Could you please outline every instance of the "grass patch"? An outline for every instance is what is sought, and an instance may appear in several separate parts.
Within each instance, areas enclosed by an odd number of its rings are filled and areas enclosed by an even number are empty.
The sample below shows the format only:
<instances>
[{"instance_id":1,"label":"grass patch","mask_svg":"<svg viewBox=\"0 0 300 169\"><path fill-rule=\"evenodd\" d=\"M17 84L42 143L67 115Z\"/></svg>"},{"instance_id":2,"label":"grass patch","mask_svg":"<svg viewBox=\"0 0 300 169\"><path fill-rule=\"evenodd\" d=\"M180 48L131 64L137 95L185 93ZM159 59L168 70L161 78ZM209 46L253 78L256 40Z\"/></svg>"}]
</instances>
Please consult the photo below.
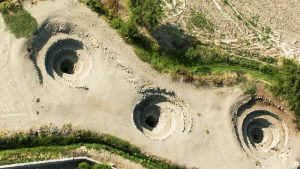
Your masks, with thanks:
<instances>
[{"instance_id":1,"label":"grass patch","mask_svg":"<svg viewBox=\"0 0 300 169\"><path fill-rule=\"evenodd\" d=\"M159 23L159 22L163 15L163 10L162 5L163 5L161 0L128 0L129 8L131 11L131 19L138 24L147 28L149 28L157 26Z\"/></svg>"},{"instance_id":2,"label":"grass patch","mask_svg":"<svg viewBox=\"0 0 300 169\"><path fill-rule=\"evenodd\" d=\"M80 164L79 162L77 169L111 169L112 167L110 165L106 164L90 164L86 162L81 162Z\"/></svg>"},{"instance_id":3,"label":"grass patch","mask_svg":"<svg viewBox=\"0 0 300 169\"><path fill-rule=\"evenodd\" d=\"M253 15L255 16L251 16L251 18L247 21L254 27L258 27L259 20L259 16L257 15Z\"/></svg>"},{"instance_id":4,"label":"grass patch","mask_svg":"<svg viewBox=\"0 0 300 169\"><path fill-rule=\"evenodd\" d=\"M214 32L214 27L213 23L209 21L203 13L200 13L194 10L193 10L190 17L190 22L196 27L200 29L202 29L212 33Z\"/></svg>"},{"instance_id":5,"label":"grass patch","mask_svg":"<svg viewBox=\"0 0 300 169\"><path fill-rule=\"evenodd\" d=\"M248 82L243 84L241 87L241 88L244 92L245 94L254 95L257 93L257 88L256 83L252 81L253 82Z\"/></svg>"},{"instance_id":6,"label":"grass patch","mask_svg":"<svg viewBox=\"0 0 300 169\"><path fill-rule=\"evenodd\" d=\"M4 20L6 24L6 29L8 30L15 35L16 38L28 37L29 36L38 30L37 29L38 25L36 20L25 10L23 9L21 5L17 5L15 4L13 5L7 6L7 7L1 10L2 15Z\"/></svg>"},{"instance_id":7,"label":"grass patch","mask_svg":"<svg viewBox=\"0 0 300 169\"><path fill-rule=\"evenodd\" d=\"M227 5L231 5L229 3L229 0L223 0L223 3Z\"/></svg>"},{"instance_id":8,"label":"grass patch","mask_svg":"<svg viewBox=\"0 0 300 169\"><path fill-rule=\"evenodd\" d=\"M38 161L49 160L56 159L60 159L62 155L65 151L75 149L80 147L80 145L73 145L69 146L56 146L42 147L26 148L11 150L6 150L0 151L0 165L5 165L17 163L24 163Z\"/></svg>"},{"instance_id":9,"label":"grass patch","mask_svg":"<svg viewBox=\"0 0 300 169\"><path fill-rule=\"evenodd\" d=\"M212 73L219 73L221 74L225 72L235 72L249 75L251 77L254 79L258 79L267 83L271 84L271 85L276 83L276 80L277 76L270 75L266 75L266 74L260 71L254 70L252 70L239 66L224 64L215 64L211 66L208 67L210 68Z\"/></svg>"}]
</instances>

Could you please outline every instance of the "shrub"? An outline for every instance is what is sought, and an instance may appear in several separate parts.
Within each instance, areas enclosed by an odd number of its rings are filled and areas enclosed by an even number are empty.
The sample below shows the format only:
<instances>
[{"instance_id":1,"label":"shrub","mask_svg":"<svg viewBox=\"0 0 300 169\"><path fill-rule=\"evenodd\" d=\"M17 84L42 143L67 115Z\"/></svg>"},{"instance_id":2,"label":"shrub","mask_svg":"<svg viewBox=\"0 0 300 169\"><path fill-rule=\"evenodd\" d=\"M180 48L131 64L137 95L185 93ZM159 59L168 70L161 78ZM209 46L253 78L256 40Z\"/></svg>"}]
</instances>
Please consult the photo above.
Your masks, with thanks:
<instances>
[{"instance_id":1,"label":"shrub","mask_svg":"<svg viewBox=\"0 0 300 169\"><path fill-rule=\"evenodd\" d=\"M144 26L147 28L149 28L157 26L159 23L159 22L163 15L162 5L162 1L160 0L130 0L129 2L129 6L131 10L132 14L132 19L137 23L142 26Z\"/></svg>"},{"instance_id":2,"label":"shrub","mask_svg":"<svg viewBox=\"0 0 300 169\"><path fill-rule=\"evenodd\" d=\"M131 41L133 41L139 37L139 35L138 28L133 20L130 20L124 23L121 23L120 21L120 29L119 27L120 34L128 40Z\"/></svg>"},{"instance_id":3,"label":"shrub","mask_svg":"<svg viewBox=\"0 0 300 169\"><path fill-rule=\"evenodd\" d=\"M256 86L255 82L246 82L248 83L244 83L241 87L241 88L244 92L246 94L252 95L256 94L257 90L257 86Z\"/></svg>"},{"instance_id":4,"label":"shrub","mask_svg":"<svg viewBox=\"0 0 300 169\"><path fill-rule=\"evenodd\" d=\"M203 13L195 12L197 11L192 11L190 18L190 22L196 27L200 29L202 29L206 30L210 32L214 32L214 27L213 23L209 21Z\"/></svg>"},{"instance_id":5,"label":"shrub","mask_svg":"<svg viewBox=\"0 0 300 169\"><path fill-rule=\"evenodd\" d=\"M86 5L91 9L99 14L108 15L108 11L107 10L101 2L100 0L80 0L80 2L84 3Z\"/></svg>"},{"instance_id":6,"label":"shrub","mask_svg":"<svg viewBox=\"0 0 300 169\"><path fill-rule=\"evenodd\" d=\"M80 162L77 168L78 169L91 169L91 165L89 163L85 162L81 162L81 164Z\"/></svg>"},{"instance_id":7,"label":"shrub","mask_svg":"<svg viewBox=\"0 0 300 169\"><path fill-rule=\"evenodd\" d=\"M300 116L300 66L295 61L288 59L284 59L283 62L282 69L281 67L280 75L275 86L273 87L273 91L275 95L280 96L288 101L289 104L292 110L294 110L298 116L299 118Z\"/></svg>"},{"instance_id":8,"label":"shrub","mask_svg":"<svg viewBox=\"0 0 300 169\"><path fill-rule=\"evenodd\" d=\"M113 168L109 165L105 164L96 164L94 165L93 165L91 169L110 169Z\"/></svg>"},{"instance_id":9,"label":"shrub","mask_svg":"<svg viewBox=\"0 0 300 169\"><path fill-rule=\"evenodd\" d=\"M124 22L121 18L117 17L118 18L113 18L110 23L111 23L111 26L116 29L117 29L121 28L124 24Z\"/></svg>"},{"instance_id":10,"label":"shrub","mask_svg":"<svg viewBox=\"0 0 300 169\"><path fill-rule=\"evenodd\" d=\"M253 15L255 16L251 16L250 20L249 18L249 22L253 27L257 27L258 25L259 20L259 16L257 15Z\"/></svg>"}]
</instances>

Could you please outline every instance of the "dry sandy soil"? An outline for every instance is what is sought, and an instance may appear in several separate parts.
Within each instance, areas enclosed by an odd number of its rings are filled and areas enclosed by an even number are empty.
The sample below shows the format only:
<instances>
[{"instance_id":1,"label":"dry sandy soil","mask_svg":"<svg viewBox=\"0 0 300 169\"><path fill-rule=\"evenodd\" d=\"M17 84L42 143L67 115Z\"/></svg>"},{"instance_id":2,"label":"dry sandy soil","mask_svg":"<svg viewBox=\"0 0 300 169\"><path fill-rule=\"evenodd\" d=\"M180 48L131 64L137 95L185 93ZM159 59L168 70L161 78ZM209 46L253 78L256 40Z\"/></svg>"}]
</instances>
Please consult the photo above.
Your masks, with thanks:
<instances>
[{"instance_id":1,"label":"dry sandy soil","mask_svg":"<svg viewBox=\"0 0 300 169\"><path fill-rule=\"evenodd\" d=\"M172 12L165 17L165 21L177 25L182 28L187 32L199 38L204 42L213 43L228 48L247 50L275 57L286 56L292 58L296 58L300 61L300 18L300 2L297 0L291 0L281 1L267 0L263 1L259 0L227 0L228 4L225 4L223 0L171 0L172 3L168 3L168 9ZM193 10L202 13L213 23L215 31L212 33L200 29L187 27ZM250 18L257 18L256 26L249 24ZM270 28L271 33L266 33L266 28Z\"/></svg>"},{"instance_id":2,"label":"dry sandy soil","mask_svg":"<svg viewBox=\"0 0 300 169\"><path fill-rule=\"evenodd\" d=\"M203 169L251 169L255 168L278 169L295 169L299 166L300 152L300 137L292 123L293 115L284 106L267 99L259 98L252 100L245 98L242 92L238 87L225 88L198 88L182 82L173 82L169 76L156 72L147 64L139 60L135 54L132 47L126 44L114 29L110 28L103 18L92 12L82 4L72 0L40 1L35 5L25 4L25 8L37 19L40 27L38 33L31 39L17 39L5 29L5 24L0 16L0 68L0 87L1 91L0 104L0 125L1 131L27 130L51 123L56 126L60 126L70 123L76 128L89 129L93 131L108 133L129 141L151 154L191 167Z\"/></svg>"}]
</instances>

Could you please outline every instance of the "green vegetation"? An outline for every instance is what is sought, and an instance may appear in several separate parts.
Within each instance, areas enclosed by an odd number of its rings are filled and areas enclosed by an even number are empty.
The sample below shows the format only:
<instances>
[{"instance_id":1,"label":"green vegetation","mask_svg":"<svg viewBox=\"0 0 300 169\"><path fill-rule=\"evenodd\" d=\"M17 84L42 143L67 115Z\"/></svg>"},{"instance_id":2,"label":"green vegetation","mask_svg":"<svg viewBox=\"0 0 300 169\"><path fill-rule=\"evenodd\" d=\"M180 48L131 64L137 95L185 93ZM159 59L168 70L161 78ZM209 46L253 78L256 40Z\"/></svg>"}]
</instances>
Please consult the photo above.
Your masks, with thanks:
<instances>
[{"instance_id":1,"label":"green vegetation","mask_svg":"<svg viewBox=\"0 0 300 169\"><path fill-rule=\"evenodd\" d=\"M160 0L129 0L129 7L132 13L131 19L138 24L147 28L149 28L157 26L159 24L159 20L162 18L163 14L162 5L162 1Z\"/></svg>"},{"instance_id":2,"label":"green vegetation","mask_svg":"<svg viewBox=\"0 0 300 169\"><path fill-rule=\"evenodd\" d=\"M106 164L96 164L92 166L91 165L91 169L111 169L111 166Z\"/></svg>"},{"instance_id":3,"label":"green vegetation","mask_svg":"<svg viewBox=\"0 0 300 169\"><path fill-rule=\"evenodd\" d=\"M249 59L230 54L226 52L221 51L217 48L212 48L200 45L197 46L193 48L189 48L186 53L186 57L190 59L192 59L192 61L201 65L216 67L219 67L219 72L220 70L220 66L223 66L226 71L226 67L231 68L235 67L237 73L238 72L244 72L244 70L251 72L252 71L262 72L267 77L268 75L268 78L264 78L262 79L274 78L271 80L275 80L278 70L275 66L254 60ZM234 68L230 70L234 71Z\"/></svg>"},{"instance_id":4,"label":"green vegetation","mask_svg":"<svg viewBox=\"0 0 300 169\"><path fill-rule=\"evenodd\" d=\"M258 60L264 62L275 65L278 63L278 59L273 57L267 56L263 56L260 54L255 52L251 52L246 50L240 50L236 51L231 51L234 52L236 55L247 58L252 59Z\"/></svg>"},{"instance_id":5,"label":"green vegetation","mask_svg":"<svg viewBox=\"0 0 300 169\"><path fill-rule=\"evenodd\" d=\"M6 150L0 151L0 165L3 165L17 163L22 163L36 161L48 160L53 159L57 159L61 158L61 153L62 155L65 151L73 149L78 148L81 146L79 145L74 145L72 146L55 146L44 147L24 148L20 149Z\"/></svg>"},{"instance_id":6,"label":"green vegetation","mask_svg":"<svg viewBox=\"0 0 300 169\"><path fill-rule=\"evenodd\" d=\"M102 3L101 3L97 0L79 0L84 3L90 8L94 11L101 14L106 15L108 15L108 11L107 10Z\"/></svg>"},{"instance_id":7,"label":"green vegetation","mask_svg":"<svg viewBox=\"0 0 300 169\"><path fill-rule=\"evenodd\" d=\"M170 168L179 169L184 167L176 165L164 160L158 159L157 157L146 155L138 148L125 141L110 135L103 134L99 134L89 131L83 130L79 130L73 131L70 127L66 127L63 129L56 132L46 126L47 127L41 128L39 132L31 131L30 134L19 133L9 136L2 136L0 139L0 148L1 164L6 163L25 162L36 160L40 160L50 158L56 158L60 154L66 150L70 149L74 149L80 146L85 146L90 149L94 149L98 150L103 149L115 154L119 155L134 162L138 163L147 168L154 169L158 168L163 169L172 169ZM30 159L32 155L33 159Z\"/></svg>"},{"instance_id":8,"label":"green vegetation","mask_svg":"<svg viewBox=\"0 0 300 169\"><path fill-rule=\"evenodd\" d=\"M251 17L248 22L252 25L252 26L257 27L259 22L259 16L257 15L255 15Z\"/></svg>"},{"instance_id":9,"label":"green vegetation","mask_svg":"<svg viewBox=\"0 0 300 169\"><path fill-rule=\"evenodd\" d=\"M82 162L78 165L77 169L90 169L91 167L92 166L88 163L86 162Z\"/></svg>"},{"instance_id":10,"label":"green vegetation","mask_svg":"<svg viewBox=\"0 0 300 169\"><path fill-rule=\"evenodd\" d=\"M271 28L267 26L268 27L261 27L263 28L263 32L265 32L267 34L273 34L273 32Z\"/></svg>"},{"instance_id":11,"label":"green vegetation","mask_svg":"<svg viewBox=\"0 0 300 169\"><path fill-rule=\"evenodd\" d=\"M256 165L257 166L261 168L262 167L261 162L257 160L255 163Z\"/></svg>"},{"instance_id":12,"label":"green vegetation","mask_svg":"<svg viewBox=\"0 0 300 169\"><path fill-rule=\"evenodd\" d=\"M224 4L229 5L229 0L223 0Z\"/></svg>"},{"instance_id":13,"label":"green vegetation","mask_svg":"<svg viewBox=\"0 0 300 169\"><path fill-rule=\"evenodd\" d=\"M78 165L77 169L111 169L111 166L106 164L90 164L86 162L82 162Z\"/></svg>"},{"instance_id":14,"label":"green vegetation","mask_svg":"<svg viewBox=\"0 0 300 169\"><path fill-rule=\"evenodd\" d=\"M37 29L37 22L27 11L23 9L21 4L19 3L10 3L5 6L1 8L1 12L5 22L8 30L14 34L17 38L27 37L33 34Z\"/></svg>"},{"instance_id":15,"label":"green vegetation","mask_svg":"<svg viewBox=\"0 0 300 169\"><path fill-rule=\"evenodd\" d=\"M255 82L248 82L244 84L243 84L241 88L244 92L246 94L252 95L256 94L257 90L257 86L256 86Z\"/></svg>"},{"instance_id":16,"label":"green vegetation","mask_svg":"<svg viewBox=\"0 0 300 169\"><path fill-rule=\"evenodd\" d=\"M206 17L203 13L199 13L199 12L193 10L190 17L190 22L196 27L200 29L203 29L208 31L212 33L213 31L214 33L214 26Z\"/></svg>"},{"instance_id":17,"label":"green vegetation","mask_svg":"<svg viewBox=\"0 0 300 169\"><path fill-rule=\"evenodd\" d=\"M298 116L299 119L300 115L300 68L299 64L292 60L286 59L283 60L283 65L281 69L279 78L278 79L277 83L274 87L273 90L276 95L281 97L287 100L292 110L294 110ZM300 122L298 119L298 123L300 126Z\"/></svg>"}]
</instances>

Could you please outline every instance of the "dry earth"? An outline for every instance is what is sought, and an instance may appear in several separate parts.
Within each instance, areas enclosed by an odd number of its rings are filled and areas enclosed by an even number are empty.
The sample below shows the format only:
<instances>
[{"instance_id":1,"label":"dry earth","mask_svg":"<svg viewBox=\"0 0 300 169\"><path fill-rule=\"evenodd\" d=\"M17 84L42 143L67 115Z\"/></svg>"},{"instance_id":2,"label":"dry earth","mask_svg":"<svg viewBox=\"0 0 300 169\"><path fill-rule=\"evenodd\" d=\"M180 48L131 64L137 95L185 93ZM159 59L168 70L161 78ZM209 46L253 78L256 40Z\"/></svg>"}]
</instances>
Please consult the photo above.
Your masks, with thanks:
<instances>
[{"instance_id":1,"label":"dry earth","mask_svg":"<svg viewBox=\"0 0 300 169\"><path fill-rule=\"evenodd\" d=\"M286 56L300 60L300 21L299 17L300 13L300 2L296 0L277 1L271 0L259 1L261 0L225 0L229 3L227 5L224 0L169 0L166 10L167 8L171 13L165 16L165 21L177 25L188 33L193 35L205 42L219 45L226 48L251 51L274 57ZM213 23L215 31L212 33L193 27L192 28L188 26L192 10L203 13L211 23ZM257 19L256 26L251 25L250 22L252 18ZM268 34L265 28L270 28L270 32Z\"/></svg>"},{"instance_id":2,"label":"dry earth","mask_svg":"<svg viewBox=\"0 0 300 169\"><path fill-rule=\"evenodd\" d=\"M254 100L246 100L242 92L238 87L210 88L198 88L182 82L174 82L166 75L156 72L147 64L139 60L135 54L132 47L126 44L114 29L110 28L103 18L92 12L82 4L72 0L39 1L37 5L25 4L25 8L36 18L40 26L39 31L32 39L17 39L5 29L5 24L0 17L0 54L0 87L1 91L0 106L0 126L2 131L28 130L30 128L36 128L49 123L58 126L70 123L77 128L89 129L93 131L108 133L129 141L151 154L191 167L196 167L202 169L251 169L256 168L279 169L295 169L299 166L300 152L299 136L292 121L294 115L283 105L261 98ZM263 115L257 117L258 111L264 111Z\"/></svg>"}]
</instances>

